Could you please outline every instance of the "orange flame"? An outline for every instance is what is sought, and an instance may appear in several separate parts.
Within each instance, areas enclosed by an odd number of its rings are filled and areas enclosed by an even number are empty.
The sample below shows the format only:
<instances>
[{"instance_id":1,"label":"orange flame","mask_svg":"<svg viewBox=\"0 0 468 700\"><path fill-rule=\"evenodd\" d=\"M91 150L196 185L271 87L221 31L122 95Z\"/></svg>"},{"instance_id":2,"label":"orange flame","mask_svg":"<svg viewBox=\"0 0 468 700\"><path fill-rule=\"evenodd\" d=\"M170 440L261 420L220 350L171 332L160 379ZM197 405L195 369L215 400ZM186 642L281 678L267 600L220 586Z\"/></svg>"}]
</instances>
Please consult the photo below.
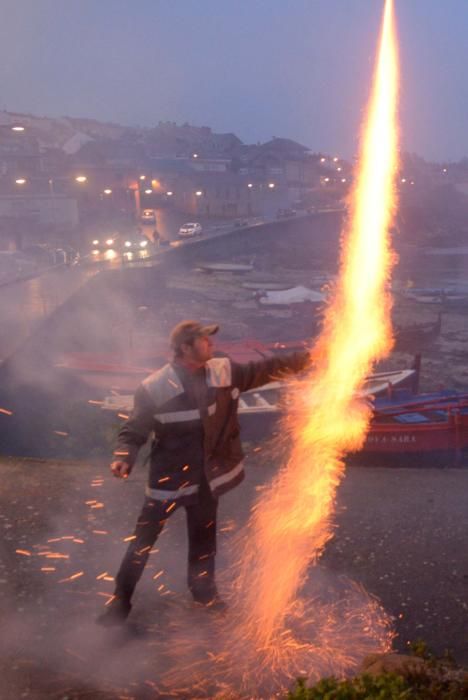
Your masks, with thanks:
<instances>
[{"instance_id":1,"label":"orange flame","mask_svg":"<svg viewBox=\"0 0 468 700\"><path fill-rule=\"evenodd\" d=\"M324 329L314 349L322 359L305 382L296 387L293 405L297 407L282 426L292 439L293 445L289 461L262 496L252 512L247 540L242 546L236 587L245 616L236 633L240 638L249 638L256 650L264 650L272 662L284 655L287 616L297 604L296 595L305 578L309 564L315 563L334 532L331 521L336 490L344 471L343 457L347 451L358 449L364 441L370 417L370 408L355 396L374 361L391 351L392 341L389 313L391 306L388 282L394 258L389 244L389 230L396 207L395 179L397 168L397 128L398 64L392 0L386 0L377 64L367 118L363 130L360 165L349 208L350 213L343 238L340 273L333 300L327 308Z\"/></svg>"}]
</instances>

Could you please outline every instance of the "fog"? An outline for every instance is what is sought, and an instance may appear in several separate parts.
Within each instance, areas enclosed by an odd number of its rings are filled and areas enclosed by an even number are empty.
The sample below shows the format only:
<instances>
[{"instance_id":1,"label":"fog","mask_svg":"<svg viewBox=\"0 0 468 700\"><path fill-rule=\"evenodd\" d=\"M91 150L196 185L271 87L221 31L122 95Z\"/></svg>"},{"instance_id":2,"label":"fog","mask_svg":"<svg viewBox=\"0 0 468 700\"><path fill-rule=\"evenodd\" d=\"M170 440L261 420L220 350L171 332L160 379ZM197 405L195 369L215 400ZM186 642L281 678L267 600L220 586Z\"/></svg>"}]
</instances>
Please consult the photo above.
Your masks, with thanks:
<instances>
[{"instance_id":1,"label":"fog","mask_svg":"<svg viewBox=\"0 0 468 700\"><path fill-rule=\"evenodd\" d=\"M322 330L325 310L335 289L357 175L359 137L372 74L382 5L372 0L263 0L158 2L10 0L3 4L0 55L0 517L1 698L38 700L208 698L269 698L287 692L301 676L311 684L326 676L349 677L358 672L367 655L394 650L402 655L421 636L438 655L451 647L460 663L468 664L466 629L468 396L468 157L466 136L468 4L463 0L395 2L400 38L400 159L394 189L397 205L390 233L396 263L388 283L395 347L372 371L400 374L416 365L421 369L410 387L388 384L364 400L373 406L369 441L346 459L343 480L332 478L330 509L323 521L334 535L321 552L311 552L304 532L308 566L284 622L281 652L274 661L244 633L248 605L238 586L241 561L258 565L259 549L245 547L253 528L251 518L288 461L291 435L279 417L294 414L293 392L252 393L241 406L240 427L246 459L246 481L221 498L218 525L217 581L227 614L195 607L186 586L187 538L184 509L177 509L165 526L138 587L127 625L105 630L95 622L114 591L115 577L145 495L150 445L145 446L129 479L115 480L108 469L118 431L128 417L134 393L144 377L170 360L169 336L174 325L186 318L219 325L214 353L244 363L311 346ZM281 296L295 287L311 292L306 300L285 303ZM274 553L273 569L293 557L287 546ZM278 292L277 303L266 304L268 291ZM447 442L428 449L442 434ZM379 428L391 435L377 442Z\"/></svg>"}]
</instances>

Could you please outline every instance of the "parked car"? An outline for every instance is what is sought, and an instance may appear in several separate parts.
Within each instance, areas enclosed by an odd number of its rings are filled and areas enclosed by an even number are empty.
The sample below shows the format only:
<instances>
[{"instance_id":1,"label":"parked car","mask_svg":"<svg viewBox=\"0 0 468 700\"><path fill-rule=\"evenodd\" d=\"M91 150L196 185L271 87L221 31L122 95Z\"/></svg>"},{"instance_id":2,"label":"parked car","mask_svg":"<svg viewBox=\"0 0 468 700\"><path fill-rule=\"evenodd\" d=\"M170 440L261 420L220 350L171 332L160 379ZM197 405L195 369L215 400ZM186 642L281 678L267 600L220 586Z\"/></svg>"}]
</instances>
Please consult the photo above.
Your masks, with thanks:
<instances>
[{"instance_id":1,"label":"parked car","mask_svg":"<svg viewBox=\"0 0 468 700\"><path fill-rule=\"evenodd\" d=\"M154 209L144 209L141 214L140 219L141 223L147 224L151 224L156 222L156 218Z\"/></svg>"},{"instance_id":2,"label":"parked car","mask_svg":"<svg viewBox=\"0 0 468 700\"><path fill-rule=\"evenodd\" d=\"M179 230L178 235L182 237L190 237L200 235L202 234L202 227L200 223L185 223Z\"/></svg>"},{"instance_id":3,"label":"parked car","mask_svg":"<svg viewBox=\"0 0 468 700\"><path fill-rule=\"evenodd\" d=\"M278 209L277 213L276 218L280 219L281 218L287 218L292 217L296 215L296 210L289 208L285 208L283 209Z\"/></svg>"}]
</instances>

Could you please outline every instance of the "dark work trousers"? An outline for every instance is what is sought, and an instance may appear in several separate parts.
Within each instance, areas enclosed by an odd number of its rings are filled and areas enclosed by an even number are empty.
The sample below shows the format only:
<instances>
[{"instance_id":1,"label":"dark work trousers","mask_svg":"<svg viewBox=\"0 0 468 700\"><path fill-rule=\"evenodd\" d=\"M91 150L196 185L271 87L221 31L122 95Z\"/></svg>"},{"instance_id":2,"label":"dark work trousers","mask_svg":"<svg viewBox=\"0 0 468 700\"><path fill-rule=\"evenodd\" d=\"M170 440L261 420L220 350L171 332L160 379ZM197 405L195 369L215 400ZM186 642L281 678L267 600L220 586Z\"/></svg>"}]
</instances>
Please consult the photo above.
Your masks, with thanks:
<instances>
[{"instance_id":1,"label":"dark work trousers","mask_svg":"<svg viewBox=\"0 0 468 700\"><path fill-rule=\"evenodd\" d=\"M205 604L211 601L216 594L215 573L217 499L212 495L207 480L203 479L199 489L198 504L185 506L187 520L188 540L188 586L195 600ZM152 548L163 528L168 517L176 510L177 501L164 502L146 498L135 528L134 539L130 543L116 577L116 596L130 600L142 574Z\"/></svg>"}]
</instances>

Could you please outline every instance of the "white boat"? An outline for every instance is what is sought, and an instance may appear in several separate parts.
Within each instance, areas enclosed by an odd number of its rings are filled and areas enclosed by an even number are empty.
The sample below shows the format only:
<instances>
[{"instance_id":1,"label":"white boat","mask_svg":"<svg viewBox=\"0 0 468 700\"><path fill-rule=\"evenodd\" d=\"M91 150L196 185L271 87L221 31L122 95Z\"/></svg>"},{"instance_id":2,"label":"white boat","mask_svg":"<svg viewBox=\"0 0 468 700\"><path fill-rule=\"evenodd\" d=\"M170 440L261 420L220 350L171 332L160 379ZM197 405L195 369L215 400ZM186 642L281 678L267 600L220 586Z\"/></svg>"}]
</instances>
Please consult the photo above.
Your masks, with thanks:
<instances>
[{"instance_id":1,"label":"white boat","mask_svg":"<svg viewBox=\"0 0 468 700\"><path fill-rule=\"evenodd\" d=\"M257 414L280 413L282 409L281 402L281 397L287 393L288 383L276 381L267 384L262 387L245 392L239 397L239 414ZM375 373L366 379L359 393L359 397L373 397L392 392L397 387L407 386L412 383L415 378L417 370L413 369L391 371ZM133 408L133 394L110 395L105 398L101 407L102 409L118 413L129 414Z\"/></svg>"}]
</instances>

